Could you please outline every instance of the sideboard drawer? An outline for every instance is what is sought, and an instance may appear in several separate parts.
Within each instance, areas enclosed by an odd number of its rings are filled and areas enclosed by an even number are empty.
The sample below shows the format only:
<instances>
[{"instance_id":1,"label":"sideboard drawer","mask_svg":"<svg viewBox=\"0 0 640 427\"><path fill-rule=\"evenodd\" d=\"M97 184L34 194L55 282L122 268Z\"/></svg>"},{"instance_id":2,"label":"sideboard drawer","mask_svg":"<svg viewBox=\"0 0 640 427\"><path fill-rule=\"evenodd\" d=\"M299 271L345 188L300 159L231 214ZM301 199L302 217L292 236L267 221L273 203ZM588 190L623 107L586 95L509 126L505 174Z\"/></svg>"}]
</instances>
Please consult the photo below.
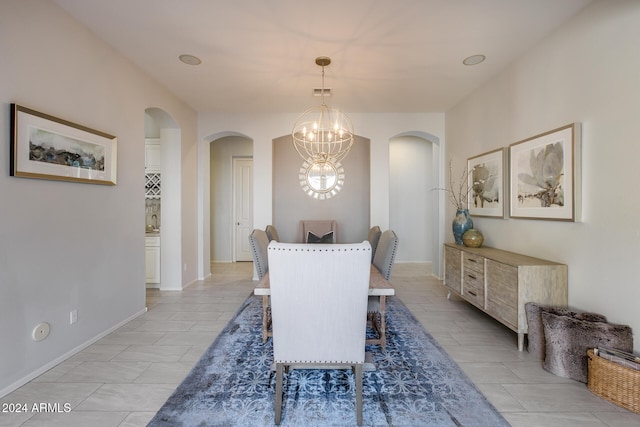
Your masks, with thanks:
<instances>
[{"instance_id":1,"label":"sideboard drawer","mask_svg":"<svg viewBox=\"0 0 640 427\"><path fill-rule=\"evenodd\" d=\"M462 296L470 302L479 307L484 309L484 275L472 270L465 269L463 280L463 291Z\"/></svg>"},{"instance_id":2,"label":"sideboard drawer","mask_svg":"<svg viewBox=\"0 0 640 427\"><path fill-rule=\"evenodd\" d=\"M463 265L464 263L465 275L467 271L472 271L477 273L480 275L484 275L484 257L479 256L474 254L464 253L464 260Z\"/></svg>"}]
</instances>

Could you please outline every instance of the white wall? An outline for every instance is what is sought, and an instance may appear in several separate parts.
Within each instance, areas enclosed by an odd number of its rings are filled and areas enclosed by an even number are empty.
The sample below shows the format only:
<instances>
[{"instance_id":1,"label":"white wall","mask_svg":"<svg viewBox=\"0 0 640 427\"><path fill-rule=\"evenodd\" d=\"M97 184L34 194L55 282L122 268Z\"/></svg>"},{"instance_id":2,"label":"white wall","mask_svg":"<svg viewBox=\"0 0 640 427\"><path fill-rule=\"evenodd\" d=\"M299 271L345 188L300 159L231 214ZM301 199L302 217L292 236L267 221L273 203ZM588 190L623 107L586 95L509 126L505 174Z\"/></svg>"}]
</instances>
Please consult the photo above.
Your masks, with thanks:
<instances>
[{"instance_id":1,"label":"white wall","mask_svg":"<svg viewBox=\"0 0 640 427\"><path fill-rule=\"evenodd\" d=\"M0 1L0 128L4 133L0 148L3 160L0 164L0 329L0 397L22 384L115 327L145 311L144 257L144 156L145 108L160 107L174 118L182 130L183 155L190 163L183 166L191 172L183 173L183 222L190 222L183 231L185 261L192 269L183 276L184 281L194 280L196 271L195 188L196 114L57 7L47 0ZM9 106L11 102L118 136L117 186L106 186L9 177ZM42 320L51 323L51 335L43 341L37 343L31 339L32 329ZM78 322L70 326L68 313L77 308Z\"/></svg>"},{"instance_id":2,"label":"white wall","mask_svg":"<svg viewBox=\"0 0 640 427\"><path fill-rule=\"evenodd\" d=\"M596 1L482 88L446 114L447 153L462 170L467 158L573 122L582 122L582 206L583 220L579 223L532 220L474 218L474 225L484 233L486 245L566 263L569 270L569 302L572 306L605 314L610 321L630 325L636 332L640 331L640 288L637 277L636 264L640 249L640 229L637 225L640 205L636 187L640 175L637 164L640 157L640 48L640 1ZM635 350L640 349L640 339L636 336ZM453 211L449 206L447 216L452 219ZM449 231L447 241L453 241Z\"/></svg>"},{"instance_id":3,"label":"white wall","mask_svg":"<svg viewBox=\"0 0 640 427\"><path fill-rule=\"evenodd\" d=\"M200 113L198 120L199 136L201 156L209 158L209 141L228 134L242 134L253 140L254 170L254 228L263 228L273 223L272 188L272 140L289 133L300 113L263 115L253 114L234 114ZM428 134L433 136L440 144L444 144L444 113L404 114L367 114L347 112L352 120L356 134L370 140L371 181L370 186L370 224L379 226L383 229L389 228L390 207L389 202L389 141L394 137L405 133ZM203 184L199 192L202 201L200 213L203 218L209 218L209 162L200 161L199 168ZM203 220L199 234L206 239L200 254L202 270L201 277L205 277L210 274L207 250L209 244L206 220ZM440 253L434 253L434 266L440 265L437 258Z\"/></svg>"},{"instance_id":4,"label":"white wall","mask_svg":"<svg viewBox=\"0 0 640 427\"><path fill-rule=\"evenodd\" d=\"M161 161L161 209L162 223L160 236L161 260L160 290L182 290L188 283L183 276L183 232L182 228L183 220L182 215L183 211L193 212L193 209L184 209L182 205L183 184L182 179L183 174L181 160L181 130L174 128L161 128L160 133ZM193 258L186 257L185 259L193 262Z\"/></svg>"},{"instance_id":5,"label":"white wall","mask_svg":"<svg viewBox=\"0 0 640 427\"><path fill-rule=\"evenodd\" d=\"M414 262L432 262L434 250L432 243L434 237L432 223L435 219L430 204L434 199L434 192L432 159L433 145L431 141L412 136L404 136L391 139L390 150L390 226L400 237L396 257L397 261Z\"/></svg>"}]
</instances>

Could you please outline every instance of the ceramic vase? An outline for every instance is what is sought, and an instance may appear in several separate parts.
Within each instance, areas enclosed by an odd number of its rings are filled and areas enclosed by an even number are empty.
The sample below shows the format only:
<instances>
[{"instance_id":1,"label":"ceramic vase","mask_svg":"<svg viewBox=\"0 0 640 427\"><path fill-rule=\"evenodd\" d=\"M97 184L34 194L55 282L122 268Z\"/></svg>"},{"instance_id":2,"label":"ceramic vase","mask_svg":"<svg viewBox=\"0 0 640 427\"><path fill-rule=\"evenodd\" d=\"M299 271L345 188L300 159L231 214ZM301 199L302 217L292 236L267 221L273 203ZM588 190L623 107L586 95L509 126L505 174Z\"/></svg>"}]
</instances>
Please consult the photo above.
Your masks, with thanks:
<instances>
[{"instance_id":1,"label":"ceramic vase","mask_svg":"<svg viewBox=\"0 0 640 427\"><path fill-rule=\"evenodd\" d=\"M462 236L463 242L465 246L473 248L477 248L481 246L484 240L482 233L478 230L473 228L469 228Z\"/></svg>"},{"instance_id":2,"label":"ceramic vase","mask_svg":"<svg viewBox=\"0 0 640 427\"><path fill-rule=\"evenodd\" d=\"M458 209L455 217L452 223L452 228L456 244L460 245L464 244L462 237L465 232L473 227L473 222L469 214L468 209Z\"/></svg>"}]
</instances>

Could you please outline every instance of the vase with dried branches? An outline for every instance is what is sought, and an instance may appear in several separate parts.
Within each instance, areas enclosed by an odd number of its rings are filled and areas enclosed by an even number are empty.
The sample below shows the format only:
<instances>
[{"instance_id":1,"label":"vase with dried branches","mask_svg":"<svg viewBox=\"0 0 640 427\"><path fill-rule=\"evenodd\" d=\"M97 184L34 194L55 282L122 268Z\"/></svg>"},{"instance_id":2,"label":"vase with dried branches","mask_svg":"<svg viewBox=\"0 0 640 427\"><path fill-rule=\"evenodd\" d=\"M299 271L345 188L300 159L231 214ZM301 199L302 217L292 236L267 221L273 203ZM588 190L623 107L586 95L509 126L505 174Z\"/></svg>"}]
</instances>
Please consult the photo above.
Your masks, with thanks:
<instances>
[{"instance_id":1,"label":"vase with dried branches","mask_svg":"<svg viewBox=\"0 0 640 427\"><path fill-rule=\"evenodd\" d=\"M447 193L449 200L456 209L456 215L452 223L452 228L454 237L456 244L460 245L464 244L462 237L466 231L473 228L473 222L469 214L468 205L468 198L472 188L468 184L468 180L471 172L465 169L461 175L459 182L455 182L453 177L452 162L450 159L449 164L449 188L437 188L437 190L441 190Z\"/></svg>"}]
</instances>

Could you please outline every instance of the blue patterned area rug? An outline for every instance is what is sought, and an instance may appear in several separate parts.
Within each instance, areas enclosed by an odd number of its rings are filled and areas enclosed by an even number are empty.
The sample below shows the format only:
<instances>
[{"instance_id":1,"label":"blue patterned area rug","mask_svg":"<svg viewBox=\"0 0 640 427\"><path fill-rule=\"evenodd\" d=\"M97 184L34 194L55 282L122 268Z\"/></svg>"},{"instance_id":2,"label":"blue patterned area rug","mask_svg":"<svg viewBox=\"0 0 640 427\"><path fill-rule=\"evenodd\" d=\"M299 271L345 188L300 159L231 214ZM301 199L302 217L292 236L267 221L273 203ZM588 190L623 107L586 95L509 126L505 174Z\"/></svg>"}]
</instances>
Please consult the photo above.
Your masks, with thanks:
<instances>
[{"instance_id":1,"label":"blue patterned area rug","mask_svg":"<svg viewBox=\"0 0 640 427\"><path fill-rule=\"evenodd\" d=\"M509 425L473 384L454 361L450 358L397 297L387 298L387 320L388 338L386 351L381 351L376 345L367 348L372 354L377 370L364 372L364 397L363 420L365 426L454 426L493 427ZM272 359L272 342L270 338L264 345L261 340L261 299L250 295L238 312L151 421L148 426L188 426L253 427L274 425L275 373L270 370ZM285 376L282 419L281 426L312 427L356 426L354 378L350 370L292 370Z\"/></svg>"}]
</instances>

